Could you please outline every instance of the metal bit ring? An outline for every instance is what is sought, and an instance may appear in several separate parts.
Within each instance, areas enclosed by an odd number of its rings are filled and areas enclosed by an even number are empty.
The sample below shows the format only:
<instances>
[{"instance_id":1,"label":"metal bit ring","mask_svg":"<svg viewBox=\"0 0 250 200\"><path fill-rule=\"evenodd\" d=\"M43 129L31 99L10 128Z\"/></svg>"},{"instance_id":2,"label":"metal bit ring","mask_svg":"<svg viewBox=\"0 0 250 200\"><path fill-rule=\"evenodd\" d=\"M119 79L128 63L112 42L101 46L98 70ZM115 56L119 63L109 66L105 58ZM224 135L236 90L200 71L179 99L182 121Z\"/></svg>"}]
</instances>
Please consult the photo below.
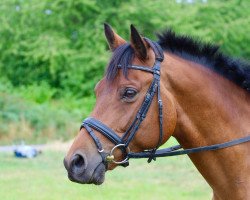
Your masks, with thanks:
<instances>
[{"instance_id":1,"label":"metal bit ring","mask_svg":"<svg viewBox=\"0 0 250 200\"><path fill-rule=\"evenodd\" d=\"M124 147L124 150L125 148L127 154L131 152L130 151L129 147L125 147L125 144L119 144L115 146L114 146L110 152L110 155L107 156L106 159L107 162L111 162L117 164L122 164L128 162L128 156L126 156L126 158L124 160L120 161L115 161L115 159L113 153L114 152L116 148L123 147Z\"/></svg>"}]
</instances>

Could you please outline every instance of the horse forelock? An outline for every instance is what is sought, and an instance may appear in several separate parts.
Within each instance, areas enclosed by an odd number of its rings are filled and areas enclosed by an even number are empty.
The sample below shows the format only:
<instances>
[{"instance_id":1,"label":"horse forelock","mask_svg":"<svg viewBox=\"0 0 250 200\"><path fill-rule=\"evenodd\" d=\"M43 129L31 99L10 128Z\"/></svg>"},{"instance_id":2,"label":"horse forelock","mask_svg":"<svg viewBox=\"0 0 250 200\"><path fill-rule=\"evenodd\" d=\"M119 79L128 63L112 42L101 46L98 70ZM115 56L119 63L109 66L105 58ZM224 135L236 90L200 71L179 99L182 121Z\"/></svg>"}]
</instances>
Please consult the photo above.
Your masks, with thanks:
<instances>
[{"instance_id":1,"label":"horse forelock","mask_svg":"<svg viewBox=\"0 0 250 200\"><path fill-rule=\"evenodd\" d=\"M128 66L132 64L132 60L134 59L134 51L130 44L128 43L121 45L115 49L115 50L113 53L109 63L106 70L106 76L108 81L113 81L116 76L118 72L118 70L120 67L122 71L124 76L127 78L128 74Z\"/></svg>"}]
</instances>

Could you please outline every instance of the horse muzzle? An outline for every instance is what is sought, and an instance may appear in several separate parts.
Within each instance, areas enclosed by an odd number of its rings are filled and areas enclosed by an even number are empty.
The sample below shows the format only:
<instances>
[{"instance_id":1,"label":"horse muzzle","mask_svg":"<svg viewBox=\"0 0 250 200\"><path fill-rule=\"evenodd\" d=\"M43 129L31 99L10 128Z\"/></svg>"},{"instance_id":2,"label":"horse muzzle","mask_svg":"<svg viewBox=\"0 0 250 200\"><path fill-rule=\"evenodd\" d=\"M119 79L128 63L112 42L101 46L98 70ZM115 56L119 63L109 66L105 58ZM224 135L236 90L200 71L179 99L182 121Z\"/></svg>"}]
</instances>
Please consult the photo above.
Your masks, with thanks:
<instances>
[{"instance_id":1,"label":"horse muzzle","mask_svg":"<svg viewBox=\"0 0 250 200\"><path fill-rule=\"evenodd\" d=\"M79 151L77 151L71 158L70 160L64 159L64 165L68 173L68 177L71 181L83 184L92 184L99 185L103 183L105 179L106 166L103 162L93 163L88 162L87 158L85 154Z\"/></svg>"}]
</instances>

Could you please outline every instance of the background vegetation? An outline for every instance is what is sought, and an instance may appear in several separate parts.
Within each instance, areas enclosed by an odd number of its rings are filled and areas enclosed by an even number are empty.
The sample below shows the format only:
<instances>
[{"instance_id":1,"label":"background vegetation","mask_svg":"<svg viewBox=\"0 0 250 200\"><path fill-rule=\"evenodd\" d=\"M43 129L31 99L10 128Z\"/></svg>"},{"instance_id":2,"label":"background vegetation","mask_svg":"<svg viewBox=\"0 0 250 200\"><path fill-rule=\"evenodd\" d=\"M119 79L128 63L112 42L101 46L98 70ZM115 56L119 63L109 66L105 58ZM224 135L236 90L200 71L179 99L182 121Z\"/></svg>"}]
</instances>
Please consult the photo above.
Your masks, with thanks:
<instances>
[{"instance_id":1,"label":"background vegetation","mask_svg":"<svg viewBox=\"0 0 250 200\"><path fill-rule=\"evenodd\" d=\"M109 22L124 38L129 39L129 26L132 22L146 36L156 40L154 33L171 27L178 33L187 34L220 45L224 52L239 57L250 58L250 50L249 46L250 40L250 17L249 12L250 0L219 0L195 1L191 4L183 1L165 0L146 1L140 0L42 0L1 0L0 5L0 139L1 143L24 139L31 142L40 142L50 139L70 139L75 134L82 118L89 114L94 103L93 90L94 85L102 76L110 55L103 34L103 22Z\"/></svg>"},{"instance_id":2,"label":"background vegetation","mask_svg":"<svg viewBox=\"0 0 250 200\"><path fill-rule=\"evenodd\" d=\"M211 190L208 185L195 168L186 155L181 158L173 157L166 159L157 159L157 162L149 164L144 160L131 160L130 166L126 168L120 167L111 172L106 172L106 179L103 185L99 186L91 185L82 185L70 182L67 177L66 171L63 167L62 163L62 159L65 153L57 151L47 151L35 159L29 160L21 160L13 157L6 153L0 153L0 181L1 185L0 190L0 199L7 200L77 200L123 200L121 199L131 200L208 200L212 198Z\"/></svg>"}]
</instances>

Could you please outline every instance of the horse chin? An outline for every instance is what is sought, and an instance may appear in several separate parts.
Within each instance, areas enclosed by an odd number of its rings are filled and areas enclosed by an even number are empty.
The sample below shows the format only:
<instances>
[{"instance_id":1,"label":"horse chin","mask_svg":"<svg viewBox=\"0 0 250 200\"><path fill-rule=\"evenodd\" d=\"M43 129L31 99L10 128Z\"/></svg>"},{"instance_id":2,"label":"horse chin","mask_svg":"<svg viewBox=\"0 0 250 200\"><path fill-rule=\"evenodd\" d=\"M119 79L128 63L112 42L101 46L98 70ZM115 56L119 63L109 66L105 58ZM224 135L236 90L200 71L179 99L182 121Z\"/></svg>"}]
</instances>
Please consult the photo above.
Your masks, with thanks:
<instances>
[{"instance_id":1,"label":"horse chin","mask_svg":"<svg viewBox=\"0 0 250 200\"><path fill-rule=\"evenodd\" d=\"M96 168L94 171L89 183L91 184L100 185L104 182L105 178L106 167L105 166L103 163L100 163Z\"/></svg>"},{"instance_id":2,"label":"horse chin","mask_svg":"<svg viewBox=\"0 0 250 200\"><path fill-rule=\"evenodd\" d=\"M81 184L91 184L100 185L104 182L105 178L106 167L105 166L103 163L99 163L97 167L95 168L93 173L92 174L86 173L82 174L74 175L70 173L68 175L69 180L72 180L70 181L75 182Z\"/></svg>"}]
</instances>

